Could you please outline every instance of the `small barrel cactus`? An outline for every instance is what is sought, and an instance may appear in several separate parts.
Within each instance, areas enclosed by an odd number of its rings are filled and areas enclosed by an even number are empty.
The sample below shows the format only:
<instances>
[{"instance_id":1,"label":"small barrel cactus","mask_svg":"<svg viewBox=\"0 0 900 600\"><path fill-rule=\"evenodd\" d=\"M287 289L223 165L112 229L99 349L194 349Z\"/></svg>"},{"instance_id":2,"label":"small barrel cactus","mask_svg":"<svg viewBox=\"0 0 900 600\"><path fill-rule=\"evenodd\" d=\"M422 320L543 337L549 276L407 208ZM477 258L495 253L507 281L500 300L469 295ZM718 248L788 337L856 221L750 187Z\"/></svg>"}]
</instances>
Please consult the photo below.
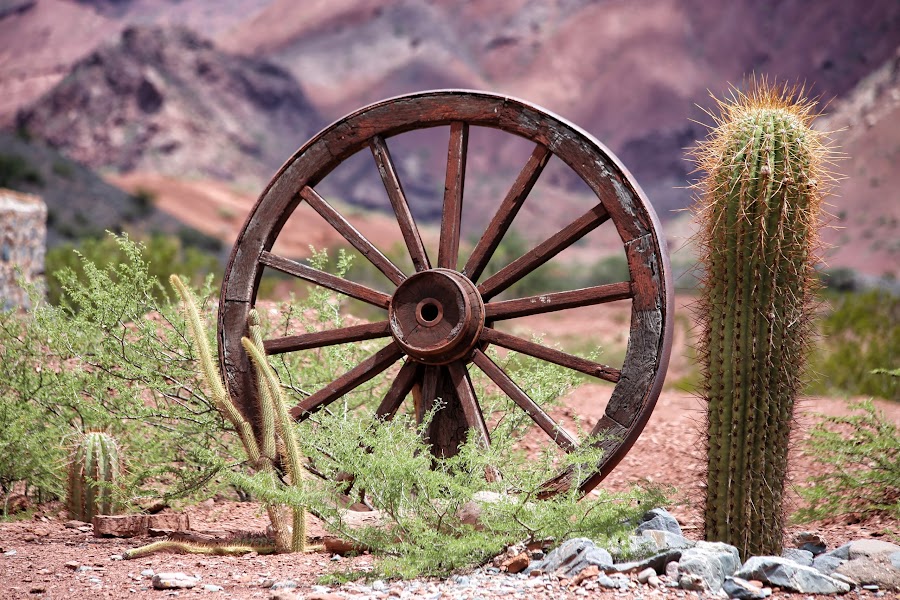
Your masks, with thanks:
<instances>
[{"instance_id":1,"label":"small barrel cactus","mask_svg":"<svg viewBox=\"0 0 900 600\"><path fill-rule=\"evenodd\" d=\"M736 546L743 555L780 554L784 515L782 503L795 398L801 386L814 300L817 233L831 152L822 134L810 128L814 105L794 88L777 88L753 79L747 92L735 91L729 100L718 102L721 113L707 139L693 151L699 168L705 175L698 185L701 192L694 210L700 226L699 237L702 284L696 313L701 326L699 356L704 376L701 391L707 402L708 455L705 515L706 539L724 541Z\"/></svg>"},{"instance_id":2,"label":"small barrel cactus","mask_svg":"<svg viewBox=\"0 0 900 600\"><path fill-rule=\"evenodd\" d=\"M90 522L95 515L103 515L114 514L117 508L113 488L118 482L122 467L120 451L117 441L110 434L99 431L90 431L79 436L73 448L69 465L67 506L70 518Z\"/></svg>"}]
</instances>

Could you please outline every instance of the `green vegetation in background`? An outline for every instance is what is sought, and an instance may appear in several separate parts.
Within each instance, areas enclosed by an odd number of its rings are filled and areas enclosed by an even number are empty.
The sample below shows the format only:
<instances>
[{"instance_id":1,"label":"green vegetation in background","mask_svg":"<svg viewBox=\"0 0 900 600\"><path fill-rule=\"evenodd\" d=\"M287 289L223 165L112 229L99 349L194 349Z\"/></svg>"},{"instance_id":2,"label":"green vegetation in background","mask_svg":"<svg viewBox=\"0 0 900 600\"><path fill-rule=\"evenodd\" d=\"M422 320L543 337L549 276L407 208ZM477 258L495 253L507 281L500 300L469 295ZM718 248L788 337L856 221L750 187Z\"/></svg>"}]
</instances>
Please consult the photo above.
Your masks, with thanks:
<instances>
[{"instance_id":1,"label":"green vegetation in background","mask_svg":"<svg viewBox=\"0 0 900 600\"><path fill-rule=\"evenodd\" d=\"M40 172L23 157L16 154L12 154L0 153L0 187L17 189L23 184L33 185L38 187L44 185L44 180Z\"/></svg>"},{"instance_id":2,"label":"green vegetation in background","mask_svg":"<svg viewBox=\"0 0 900 600\"><path fill-rule=\"evenodd\" d=\"M809 478L807 486L798 487L799 493L808 504L795 515L797 521L808 521L848 513L862 514L883 513L895 520L900 519L900 429L876 409L871 399L849 405L855 412L849 416L823 417L812 430L807 445L809 452L824 469L824 474Z\"/></svg>"},{"instance_id":3,"label":"green vegetation in background","mask_svg":"<svg viewBox=\"0 0 900 600\"><path fill-rule=\"evenodd\" d=\"M61 497L65 478L64 440L86 431L101 430L116 436L129 460L120 477L122 485L113 491L117 503L132 507L143 498L176 498L190 496L201 487L213 484L217 472L204 457L209 453L235 460L235 439L223 434L224 426L203 389L196 368L196 362L181 314L141 254L148 248L125 237L110 238L109 255L98 251L101 266L79 256L77 270L64 268L54 275L60 286L61 301L57 307L35 299L32 313L0 312L0 358L4 365L4 377L0 378L0 485L6 493L18 484L40 500ZM200 296L208 298L212 292L208 282Z\"/></svg>"},{"instance_id":4,"label":"green vegetation in background","mask_svg":"<svg viewBox=\"0 0 900 600\"><path fill-rule=\"evenodd\" d=\"M831 293L824 295L827 309L820 325L820 336L810 360L810 384L807 389L809 394L828 395L838 394L874 396L900 402L900 380L885 373L871 373L877 368L895 369L900 361L900 297L886 291L872 290L867 292Z\"/></svg>"},{"instance_id":5,"label":"green vegetation in background","mask_svg":"<svg viewBox=\"0 0 900 600\"><path fill-rule=\"evenodd\" d=\"M88 263L100 269L112 268L128 259L127 252L120 239L111 234L100 238L88 238L77 244L64 244L47 250L45 262L47 296L50 304L59 305L64 299L63 281L60 276L61 272L71 273L82 284L87 283L85 267ZM185 245L180 238L157 233L142 242L141 260L146 261L147 276L162 282L172 273L184 274L194 286L201 284L206 277L219 273L221 269L218 259L209 253L192 246ZM167 300L168 294L162 287L154 286L149 290L155 301L161 302Z\"/></svg>"}]
</instances>

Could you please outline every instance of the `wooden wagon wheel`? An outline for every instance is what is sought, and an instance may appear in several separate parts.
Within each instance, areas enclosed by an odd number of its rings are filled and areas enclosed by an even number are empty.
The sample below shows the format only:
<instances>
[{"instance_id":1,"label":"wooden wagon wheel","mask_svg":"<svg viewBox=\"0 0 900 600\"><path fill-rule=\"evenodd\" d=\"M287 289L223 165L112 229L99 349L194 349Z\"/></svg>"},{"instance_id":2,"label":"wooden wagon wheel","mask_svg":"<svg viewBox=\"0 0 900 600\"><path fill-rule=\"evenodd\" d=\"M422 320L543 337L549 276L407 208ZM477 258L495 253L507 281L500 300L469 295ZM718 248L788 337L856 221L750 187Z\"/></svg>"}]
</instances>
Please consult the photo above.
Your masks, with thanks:
<instances>
[{"instance_id":1,"label":"wooden wagon wheel","mask_svg":"<svg viewBox=\"0 0 900 600\"><path fill-rule=\"evenodd\" d=\"M316 135L283 166L259 198L235 244L223 281L219 314L220 358L229 392L247 416L257 421L250 366L240 343L264 268L274 269L385 310L385 320L266 341L268 352L286 352L379 338L387 341L380 350L295 406L290 413L300 421L401 361L402 365L376 412L390 418L415 386L417 393L416 411L420 413L438 396L445 404L432 422L428 437L436 453L453 454L467 429L474 429L483 443L490 444L490 435L469 376L470 363L482 371L564 451L572 451L580 442L550 417L484 350L489 343L616 383L604 415L593 426L593 433L604 433L604 456L590 477L574 483L566 472L549 481L547 490L562 490L576 484L585 492L596 486L627 453L649 418L662 387L671 347L673 296L668 256L656 215L626 170L608 150L578 127L534 105L513 98L481 92L450 90L418 93L382 101L352 113ZM631 326L623 367L619 370L493 329L493 323L507 319L622 300L631 299ZM535 143L532 153L461 270L457 270L469 126L491 127ZM416 272L403 273L315 191L315 186L339 164L366 147L371 150ZM484 270L552 154L558 157L588 185L599 201L590 210L491 276L482 279ZM388 150L387 139L406 131L449 125L450 137L438 255L428 257ZM498 302L494 297L609 220L622 240L631 280ZM393 283L394 293L389 295L272 253L273 243L299 203L306 202Z\"/></svg>"}]
</instances>

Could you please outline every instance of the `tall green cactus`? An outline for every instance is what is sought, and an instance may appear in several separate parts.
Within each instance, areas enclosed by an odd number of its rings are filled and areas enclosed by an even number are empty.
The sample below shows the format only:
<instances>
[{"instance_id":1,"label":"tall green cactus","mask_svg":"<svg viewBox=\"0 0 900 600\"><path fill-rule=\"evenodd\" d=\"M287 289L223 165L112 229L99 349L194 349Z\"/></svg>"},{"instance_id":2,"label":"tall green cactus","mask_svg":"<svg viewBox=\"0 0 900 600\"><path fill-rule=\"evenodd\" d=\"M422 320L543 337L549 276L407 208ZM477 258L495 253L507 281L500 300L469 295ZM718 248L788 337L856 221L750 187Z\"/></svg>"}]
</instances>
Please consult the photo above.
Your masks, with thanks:
<instances>
[{"instance_id":1,"label":"tall green cactus","mask_svg":"<svg viewBox=\"0 0 900 600\"><path fill-rule=\"evenodd\" d=\"M815 105L794 88L770 86L765 80L753 80L747 93L734 90L730 98L718 102L719 113L709 135L692 153L704 177L698 184L700 194L694 210L700 225L702 288L696 313L702 328L699 357L705 375L702 391L708 403L708 463L705 509L705 538L735 544L744 556L781 553L784 514L782 504L795 399L800 387L810 331L815 282L813 270L821 205L826 185L832 180L827 171L831 153L823 134L810 128Z\"/></svg>"},{"instance_id":2,"label":"tall green cactus","mask_svg":"<svg viewBox=\"0 0 900 600\"><path fill-rule=\"evenodd\" d=\"M95 515L112 515L118 509L114 496L113 486L117 484L121 471L121 458L118 444L110 434L98 431L90 431L78 436L70 457L68 477L67 506L70 518L90 522Z\"/></svg>"}]
</instances>

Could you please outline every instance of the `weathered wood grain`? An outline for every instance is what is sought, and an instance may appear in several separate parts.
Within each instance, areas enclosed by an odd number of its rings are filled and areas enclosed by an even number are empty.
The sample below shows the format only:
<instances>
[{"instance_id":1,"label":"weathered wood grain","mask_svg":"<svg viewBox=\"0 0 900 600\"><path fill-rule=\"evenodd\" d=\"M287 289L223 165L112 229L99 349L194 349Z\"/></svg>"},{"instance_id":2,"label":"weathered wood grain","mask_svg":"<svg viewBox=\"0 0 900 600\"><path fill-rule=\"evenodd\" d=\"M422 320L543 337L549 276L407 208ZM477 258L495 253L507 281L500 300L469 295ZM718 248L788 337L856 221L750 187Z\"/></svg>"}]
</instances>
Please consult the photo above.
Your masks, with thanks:
<instances>
[{"instance_id":1,"label":"weathered wood grain","mask_svg":"<svg viewBox=\"0 0 900 600\"><path fill-rule=\"evenodd\" d=\"M323 347L327 346L361 341L390 336L390 330L389 322L385 320L373 323L368 323L331 330L320 331L269 339L264 341L264 347L267 354L272 355Z\"/></svg>"},{"instance_id":2,"label":"weathered wood grain","mask_svg":"<svg viewBox=\"0 0 900 600\"><path fill-rule=\"evenodd\" d=\"M503 301L495 301L485 304L485 318L494 321L502 320L593 305L632 298L631 282L621 282L562 292L556 292Z\"/></svg>"}]
</instances>

